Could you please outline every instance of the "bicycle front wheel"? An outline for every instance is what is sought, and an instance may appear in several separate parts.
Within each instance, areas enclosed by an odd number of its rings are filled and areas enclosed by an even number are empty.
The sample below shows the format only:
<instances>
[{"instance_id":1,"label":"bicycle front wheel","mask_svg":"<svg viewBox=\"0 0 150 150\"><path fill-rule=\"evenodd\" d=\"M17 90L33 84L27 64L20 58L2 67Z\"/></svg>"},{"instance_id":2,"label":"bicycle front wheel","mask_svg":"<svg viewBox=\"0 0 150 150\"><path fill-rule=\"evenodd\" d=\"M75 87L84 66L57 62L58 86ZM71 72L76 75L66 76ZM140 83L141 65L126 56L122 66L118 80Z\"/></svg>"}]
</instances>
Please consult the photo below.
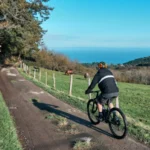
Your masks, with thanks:
<instances>
[{"instance_id":1,"label":"bicycle front wheel","mask_svg":"<svg viewBox=\"0 0 150 150\"><path fill-rule=\"evenodd\" d=\"M125 116L122 111L118 108L112 108L109 113L108 120L109 118L109 126L111 131L116 138L121 139L125 137L127 133L127 124Z\"/></svg>"},{"instance_id":2,"label":"bicycle front wheel","mask_svg":"<svg viewBox=\"0 0 150 150\"><path fill-rule=\"evenodd\" d=\"M98 120L98 116L99 114L97 104L95 100L94 99L90 99L92 100L89 100L87 104L87 108L88 116L92 124L96 125L97 124L101 121Z\"/></svg>"}]
</instances>

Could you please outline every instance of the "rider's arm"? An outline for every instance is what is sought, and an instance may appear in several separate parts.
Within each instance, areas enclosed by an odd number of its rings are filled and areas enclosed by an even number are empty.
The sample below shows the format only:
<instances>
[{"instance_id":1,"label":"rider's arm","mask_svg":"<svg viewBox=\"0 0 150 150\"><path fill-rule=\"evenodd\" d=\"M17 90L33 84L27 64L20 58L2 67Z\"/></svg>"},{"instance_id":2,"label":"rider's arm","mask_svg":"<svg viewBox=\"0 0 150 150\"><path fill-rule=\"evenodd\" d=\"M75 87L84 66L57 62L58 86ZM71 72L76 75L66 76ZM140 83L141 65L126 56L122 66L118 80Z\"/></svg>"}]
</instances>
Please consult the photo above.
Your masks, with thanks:
<instances>
[{"instance_id":1,"label":"rider's arm","mask_svg":"<svg viewBox=\"0 0 150 150\"><path fill-rule=\"evenodd\" d=\"M87 90L88 93L90 93L95 86L99 81L100 80L100 76L98 74L98 72L97 72L94 77L90 85Z\"/></svg>"}]
</instances>

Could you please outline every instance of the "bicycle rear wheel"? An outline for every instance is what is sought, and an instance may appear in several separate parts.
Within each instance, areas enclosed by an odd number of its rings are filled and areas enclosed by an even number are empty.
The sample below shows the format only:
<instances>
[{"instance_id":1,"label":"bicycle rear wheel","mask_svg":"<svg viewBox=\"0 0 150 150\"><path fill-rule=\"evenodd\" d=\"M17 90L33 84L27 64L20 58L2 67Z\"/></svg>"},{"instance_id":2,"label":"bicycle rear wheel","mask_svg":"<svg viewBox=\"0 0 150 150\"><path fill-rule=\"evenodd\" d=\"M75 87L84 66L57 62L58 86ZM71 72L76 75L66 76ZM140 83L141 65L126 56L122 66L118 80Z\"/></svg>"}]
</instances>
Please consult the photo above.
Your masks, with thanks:
<instances>
[{"instance_id":1,"label":"bicycle rear wheel","mask_svg":"<svg viewBox=\"0 0 150 150\"><path fill-rule=\"evenodd\" d=\"M98 120L98 117L99 113L96 101L94 99L90 99L92 100L89 100L87 104L87 108L88 116L92 124L96 125L97 124L101 121Z\"/></svg>"},{"instance_id":2,"label":"bicycle rear wheel","mask_svg":"<svg viewBox=\"0 0 150 150\"><path fill-rule=\"evenodd\" d=\"M110 110L108 118L109 122L109 126L111 131L116 138L121 139L125 137L127 133L127 124L125 116L122 111L118 108L114 108Z\"/></svg>"}]
</instances>

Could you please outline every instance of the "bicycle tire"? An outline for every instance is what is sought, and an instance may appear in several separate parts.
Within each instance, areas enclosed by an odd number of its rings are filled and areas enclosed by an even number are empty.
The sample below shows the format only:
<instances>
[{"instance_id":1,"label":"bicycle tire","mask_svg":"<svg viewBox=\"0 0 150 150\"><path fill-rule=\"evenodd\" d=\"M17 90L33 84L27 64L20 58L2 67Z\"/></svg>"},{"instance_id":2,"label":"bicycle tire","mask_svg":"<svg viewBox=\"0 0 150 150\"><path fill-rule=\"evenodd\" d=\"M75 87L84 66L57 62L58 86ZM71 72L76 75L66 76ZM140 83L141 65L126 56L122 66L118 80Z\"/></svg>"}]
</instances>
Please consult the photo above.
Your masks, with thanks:
<instances>
[{"instance_id":1,"label":"bicycle tire","mask_svg":"<svg viewBox=\"0 0 150 150\"><path fill-rule=\"evenodd\" d=\"M108 117L109 123L109 127L111 131L115 138L120 139L122 139L126 137L127 133L127 123L126 118L123 112L118 108L112 108L109 113ZM113 116L115 111L117 118L116 122L112 121L112 114ZM116 131L113 127L115 126L115 129L117 126L119 130L120 127L121 130ZM122 118L122 123L121 121Z\"/></svg>"},{"instance_id":2,"label":"bicycle tire","mask_svg":"<svg viewBox=\"0 0 150 150\"><path fill-rule=\"evenodd\" d=\"M96 125L100 123L99 119L98 121L98 114L99 116L98 112L99 114L97 104L95 100L94 99L90 99L87 104L87 110L88 116L92 124Z\"/></svg>"}]
</instances>

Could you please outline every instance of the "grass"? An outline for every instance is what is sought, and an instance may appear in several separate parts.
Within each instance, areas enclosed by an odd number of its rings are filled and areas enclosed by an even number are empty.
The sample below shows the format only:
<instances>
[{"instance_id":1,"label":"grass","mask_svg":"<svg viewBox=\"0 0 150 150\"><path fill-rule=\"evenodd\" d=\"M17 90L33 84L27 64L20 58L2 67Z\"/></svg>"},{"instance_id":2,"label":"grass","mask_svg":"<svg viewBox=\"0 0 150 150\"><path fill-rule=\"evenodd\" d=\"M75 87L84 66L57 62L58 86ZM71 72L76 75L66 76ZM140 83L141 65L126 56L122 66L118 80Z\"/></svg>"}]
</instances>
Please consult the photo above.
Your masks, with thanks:
<instances>
[{"instance_id":1,"label":"grass","mask_svg":"<svg viewBox=\"0 0 150 150\"><path fill-rule=\"evenodd\" d=\"M16 83L18 81L14 80L11 80L11 83Z\"/></svg>"},{"instance_id":2,"label":"grass","mask_svg":"<svg viewBox=\"0 0 150 150\"><path fill-rule=\"evenodd\" d=\"M63 131L68 134L75 134L79 133L78 129L77 129L76 125L69 122L68 121L66 118L59 116L53 113L51 113L44 118L49 119L59 127L59 131L61 129Z\"/></svg>"},{"instance_id":3,"label":"grass","mask_svg":"<svg viewBox=\"0 0 150 150\"><path fill-rule=\"evenodd\" d=\"M56 122L56 123L60 128L64 128L63 127L68 125L68 122L66 118L59 116L53 113L49 113L51 114L49 115L44 118L49 119L55 122Z\"/></svg>"},{"instance_id":4,"label":"grass","mask_svg":"<svg viewBox=\"0 0 150 150\"><path fill-rule=\"evenodd\" d=\"M146 85L138 84L123 83L119 82L118 85L120 91L119 98L120 107L127 117L127 120L129 124L128 128L129 130L129 134L134 137L140 141L144 142L142 143L150 144L150 103L149 99L150 93L150 86ZM88 96L84 94L84 92L87 88L88 86L88 82L83 76L79 75L73 75L73 89L72 93L73 95L72 97L68 96L69 91L69 87L70 77L65 75L61 72L58 72L48 71L48 84L50 87L44 85L45 81L45 74L44 69L41 69L43 73L42 72L42 76L41 83L36 80L32 80L34 79L26 76L26 74L22 72L23 75L31 81L32 81L37 85L41 87L45 90L53 95L58 98L72 105L85 112L86 112L86 105L88 100ZM52 74L55 73L56 83L56 89L58 90L53 90L53 81ZM97 90L98 88L97 87L93 90ZM96 96L93 93L92 97ZM38 74L36 77L37 77L38 80ZM33 75L33 73L30 74Z\"/></svg>"},{"instance_id":5,"label":"grass","mask_svg":"<svg viewBox=\"0 0 150 150\"><path fill-rule=\"evenodd\" d=\"M5 103L1 94L0 92L0 150L22 150L21 144L19 143L18 138L17 136L15 126L14 128L14 123L11 116L10 115L7 107Z\"/></svg>"},{"instance_id":6,"label":"grass","mask_svg":"<svg viewBox=\"0 0 150 150\"><path fill-rule=\"evenodd\" d=\"M74 144L73 149L74 150L86 150L91 149L91 144L86 142L78 141Z\"/></svg>"}]
</instances>

